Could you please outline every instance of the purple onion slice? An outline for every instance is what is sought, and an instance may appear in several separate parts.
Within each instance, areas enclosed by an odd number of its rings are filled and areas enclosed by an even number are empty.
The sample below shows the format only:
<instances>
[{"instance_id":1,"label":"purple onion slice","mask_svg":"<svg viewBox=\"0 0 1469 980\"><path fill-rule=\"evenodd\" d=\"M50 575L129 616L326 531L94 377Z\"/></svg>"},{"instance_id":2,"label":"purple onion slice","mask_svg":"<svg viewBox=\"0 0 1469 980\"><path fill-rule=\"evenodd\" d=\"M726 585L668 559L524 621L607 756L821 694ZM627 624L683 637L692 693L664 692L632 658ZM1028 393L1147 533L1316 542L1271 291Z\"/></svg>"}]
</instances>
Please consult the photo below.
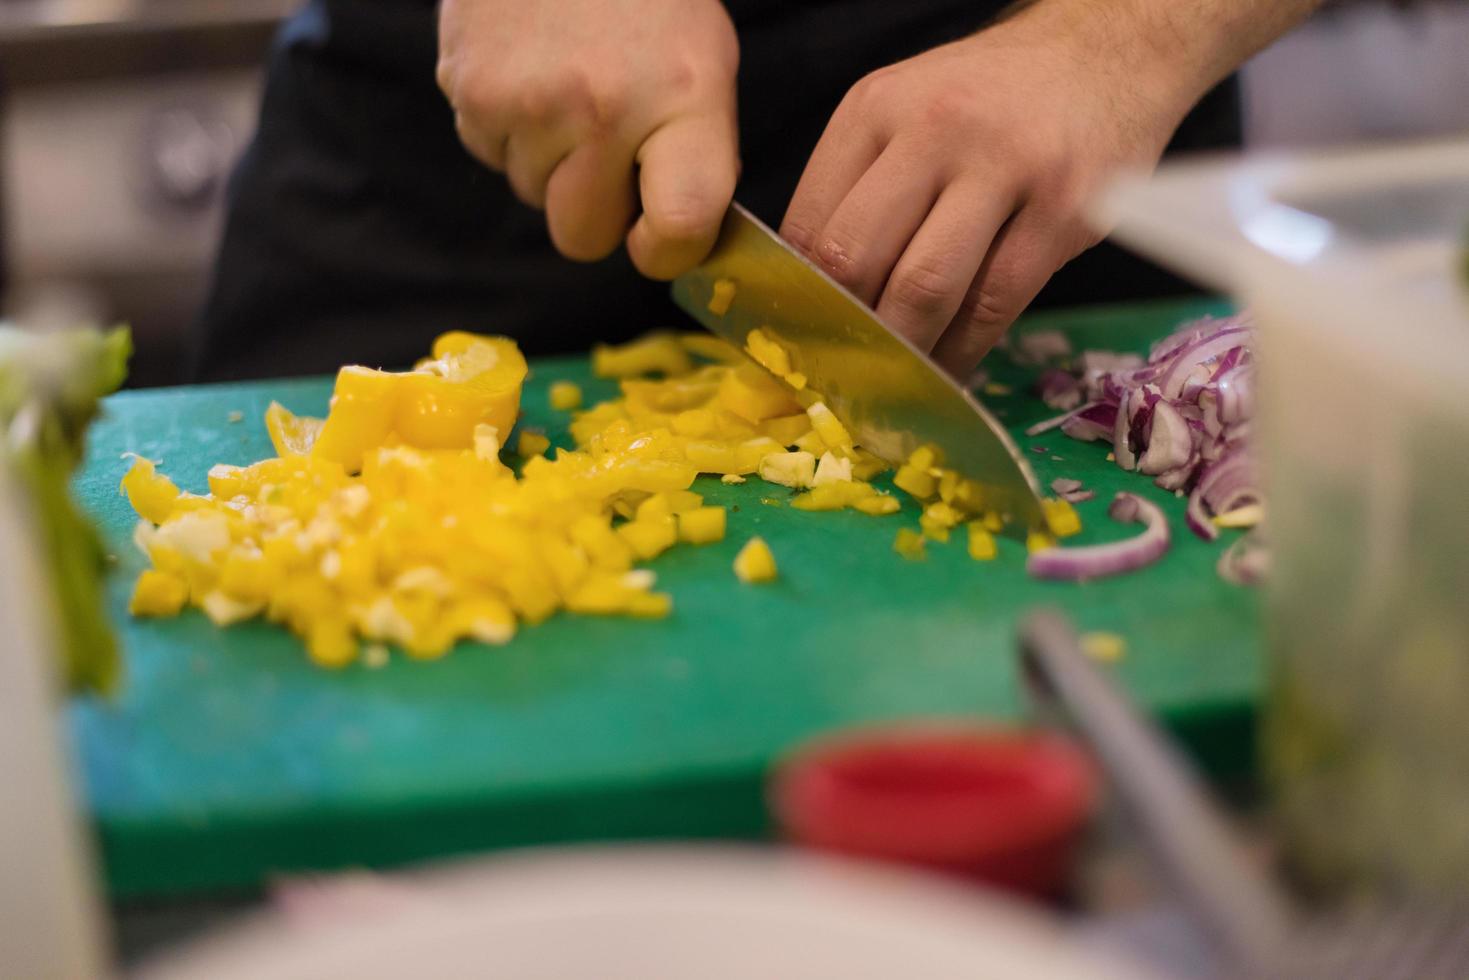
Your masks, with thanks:
<instances>
[{"instance_id":1,"label":"purple onion slice","mask_svg":"<svg viewBox=\"0 0 1469 980\"><path fill-rule=\"evenodd\" d=\"M1113 519L1126 523L1138 522L1146 525L1142 533L1122 541L1076 548L1055 547L1030 554L1027 563L1027 572L1036 578L1079 581L1132 571L1158 560L1169 548L1170 536L1166 517L1156 505L1134 494L1123 492L1117 494L1109 508L1109 514Z\"/></svg>"}]
</instances>

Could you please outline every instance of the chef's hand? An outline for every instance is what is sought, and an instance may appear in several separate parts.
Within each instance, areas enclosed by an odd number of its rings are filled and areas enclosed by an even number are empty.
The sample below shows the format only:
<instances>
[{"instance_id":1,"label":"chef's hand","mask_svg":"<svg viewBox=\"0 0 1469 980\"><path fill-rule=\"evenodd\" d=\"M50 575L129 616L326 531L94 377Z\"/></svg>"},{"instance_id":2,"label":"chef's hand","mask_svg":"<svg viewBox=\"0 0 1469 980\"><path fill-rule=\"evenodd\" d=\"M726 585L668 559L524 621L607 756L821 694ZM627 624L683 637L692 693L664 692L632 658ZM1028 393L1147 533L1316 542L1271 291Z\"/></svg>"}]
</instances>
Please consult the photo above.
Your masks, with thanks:
<instances>
[{"instance_id":1,"label":"chef's hand","mask_svg":"<svg viewBox=\"0 0 1469 980\"><path fill-rule=\"evenodd\" d=\"M984 356L1057 268L1100 238L1082 219L1086 200L1110 175L1122 168L1151 169L1189 106L1230 69L1232 59L1268 40L1243 38L1235 20L1241 6L1309 7L1310 0L1144 0L1042 0L976 35L877 71L855 84L835 112L807 165L781 227L781 233L952 373L963 374ZM1217 24L1218 36L1232 38L1226 52L1195 28ZM1283 20L1269 13L1256 16L1263 23Z\"/></svg>"},{"instance_id":2,"label":"chef's hand","mask_svg":"<svg viewBox=\"0 0 1469 980\"><path fill-rule=\"evenodd\" d=\"M734 94L739 45L731 21L719 0L442 0L437 81L454 109L459 136L471 153L490 168L504 172L519 199L545 211L552 243L567 257L590 262L610 254L625 237L633 263L647 276L668 280L701 261L712 247L739 173Z\"/></svg>"}]
</instances>

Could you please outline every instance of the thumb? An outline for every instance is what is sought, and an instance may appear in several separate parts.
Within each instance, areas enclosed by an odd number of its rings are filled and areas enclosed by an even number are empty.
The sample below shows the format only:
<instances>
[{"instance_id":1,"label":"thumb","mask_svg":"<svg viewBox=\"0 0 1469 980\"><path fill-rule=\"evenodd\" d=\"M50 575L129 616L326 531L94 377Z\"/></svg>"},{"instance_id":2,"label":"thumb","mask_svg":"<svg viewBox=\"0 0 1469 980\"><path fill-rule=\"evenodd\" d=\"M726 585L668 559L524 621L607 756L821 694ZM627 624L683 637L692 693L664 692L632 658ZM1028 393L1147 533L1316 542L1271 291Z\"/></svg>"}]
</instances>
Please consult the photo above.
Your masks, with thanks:
<instances>
[{"instance_id":1,"label":"thumb","mask_svg":"<svg viewBox=\"0 0 1469 980\"><path fill-rule=\"evenodd\" d=\"M698 264L712 248L735 189L739 169L735 119L732 106L728 111L674 117L650 134L638 151L639 179L642 213L627 236L627 248L634 264L646 277L668 281Z\"/></svg>"}]
</instances>

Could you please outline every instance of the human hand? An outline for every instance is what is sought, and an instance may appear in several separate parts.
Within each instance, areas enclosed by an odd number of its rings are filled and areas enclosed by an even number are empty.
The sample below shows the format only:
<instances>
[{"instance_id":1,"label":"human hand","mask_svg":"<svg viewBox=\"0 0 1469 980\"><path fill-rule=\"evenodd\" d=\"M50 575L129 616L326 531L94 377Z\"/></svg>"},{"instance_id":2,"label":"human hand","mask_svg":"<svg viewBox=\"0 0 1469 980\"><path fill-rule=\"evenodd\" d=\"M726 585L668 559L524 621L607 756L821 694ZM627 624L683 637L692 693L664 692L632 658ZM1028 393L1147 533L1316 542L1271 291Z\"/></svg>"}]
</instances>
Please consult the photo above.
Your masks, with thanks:
<instances>
[{"instance_id":1,"label":"human hand","mask_svg":"<svg viewBox=\"0 0 1469 980\"><path fill-rule=\"evenodd\" d=\"M439 24L438 84L455 110L457 132L467 149L488 167L505 173L515 194L528 205L545 210L551 241L563 255L586 262L606 257L624 239L636 268L652 278L670 279L701 261L712 247L739 174L734 91L739 47L732 23L719 0L443 0Z\"/></svg>"},{"instance_id":2,"label":"human hand","mask_svg":"<svg viewBox=\"0 0 1469 980\"><path fill-rule=\"evenodd\" d=\"M1156 55L1117 8L1084 22L1077 10L1095 11L1108 5L1042 2L1007 21L871 74L856 83L835 112L809 161L782 224L781 233L951 373L966 373L991 348L1056 269L1101 238L1083 221L1083 207L1099 186L1120 168L1152 168L1184 114L1205 87L1167 56Z\"/></svg>"}]
</instances>

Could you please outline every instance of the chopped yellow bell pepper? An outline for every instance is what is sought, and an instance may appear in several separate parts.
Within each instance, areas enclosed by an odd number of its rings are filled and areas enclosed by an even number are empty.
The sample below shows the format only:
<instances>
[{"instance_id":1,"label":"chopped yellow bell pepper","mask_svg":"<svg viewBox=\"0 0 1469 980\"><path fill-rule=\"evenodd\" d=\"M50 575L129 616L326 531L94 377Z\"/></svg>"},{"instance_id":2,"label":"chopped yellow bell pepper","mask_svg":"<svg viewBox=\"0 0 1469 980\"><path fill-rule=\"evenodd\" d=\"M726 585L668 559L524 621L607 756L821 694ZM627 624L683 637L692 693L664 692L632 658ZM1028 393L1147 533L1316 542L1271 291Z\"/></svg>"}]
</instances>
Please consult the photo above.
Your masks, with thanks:
<instances>
[{"instance_id":1,"label":"chopped yellow bell pepper","mask_svg":"<svg viewBox=\"0 0 1469 980\"><path fill-rule=\"evenodd\" d=\"M146 616L169 617L177 615L182 609L188 597L188 587L184 580L175 575L153 569L147 569L141 573L135 584L128 606L129 613L135 616Z\"/></svg>"},{"instance_id":2,"label":"chopped yellow bell pepper","mask_svg":"<svg viewBox=\"0 0 1469 980\"><path fill-rule=\"evenodd\" d=\"M777 566L772 552L764 540L757 536L749 539L736 556L733 567L736 575L740 581L747 583L760 583L772 581L778 576Z\"/></svg>"},{"instance_id":3,"label":"chopped yellow bell pepper","mask_svg":"<svg viewBox=\"0 0 1469 980\"><path fill-rule=\"evenodd\" d=\"M1126 640L1119 634L1102 631L1092 631L1079 635L1078 640L1082 651L1094 659L1104 662L1115 662L1121 660L1125 655L1127 648Z\"/></svg>"},{"instance_id":4,"label":"chopped yellow bell pepper","mask_svg":"<svg viewBox=\"0 0 1469 980\"><path fill-rule=\"evenodd\" d=\"M583 397L581 388L573 382L567 381L556 381L550 385L548 397L550 406L554 409L560 411L571 411L581 407Z\"/></svg>"},{"instance_id":5,"label":"chopped yellow bell pepper","mask_svg":"<svg viewBox=\"0 0 1469 980\"><path fill-rule=\"evenodd\" d=\"M1050 533L1059 539L1074 535L1082 530L1079 516L1070 502L1063 499L1046 499L1041 502L1043 511Z\"/></svg>"},{"instance_id":6,"label":"chopped yellow bell pepper","mask_svg":"<svg viewBox=\"0 0 1469 980\"><path fill-rule=\"evenodd\" d=\"M812 485L815 470L816 460L810 453L797 451L795 452L776 452L764 456L759 462L757 471L760 478L768 482L795 488L804 488Z\"/></svg>"},{"instance_id":7,"label":"chopped yellow bell pepper","mask_svg":"<svg viewBox=\"0 0 1469 980\"><path fill-rule=\"evenodd\" d=\"M639 558L646 560L655 557L674 545L677 540L677 525L674 517L670 514L648 520L638 519L621 526L617 530Z\"/></svg>"},{"instance_id":8,"label":"chopped yellow bell pepper","mask_svg":"<svg viewBox=\"0 0 1469 980\"><path fill-rule=\"evenodd\" d=\"M304 455L310 452L323 424L323 420L296 416L277 402L272 401L268 407L264 419L268 435L278 455L282 457Z\"/></svg>"},{"instance_id":9,"label":"chopped yellow bell pepper","mask_svg":"<svg viewBox=\"0 0 1469 980\"><path fill-rule=\"evenodd\" d=\"M929 500L936 494L936 480L928 471L915 467L910 462L898 468L893 479L894 485L921 501Z\"/></svg>"},{"instance_id":10,"label":"chopped yellow bell pepper","mask_svg":"<svg viewBox=\"0 0 1469 980\"><path fill-rule=\"evenodd\" d=\"M550 441L544 434L524 429L519 435L517 445L517 454L526 458L541 456L550 446Z\"/></svg>"},{"instance_id":11,"label":"chopped yellow bell pepper","mask_svg":"<svg viewBox=\"0 0 1469 980\"><path fill-rule=\"evenodd\" d=\"M727 515L725 508L712 506L685 511L678 514L678 534L681 541L694 544L703 544L717 542L725 537Z\"/></svg>"},{"instance_id":12,"label":"chopped yellow bell pepper","mask_svg":"<svg viewBox=\"0 0 1469 980\"><path fill-rule=\"evenodd\" d=\"M718 279L713 285L711 297L707 305L708 311L717 316L723 316L728 312L736 293L736 285L731 279Z\"/></svg>"},{"instance_id":13,"label":"chopped yellow bell pepper","mask_svg":"<svg viewBox=\"0 0 1469 980\"><path fill-rule=\"evenodd\" d=\"M926 557L925 540L924 536L910 528L903 528L898 531L894 541L894 550L903 557L910 560L920 560Z\"/></svg>"},{"instance_id":14,"label":"chopped yellow bell pepper","mask_svg":"<svg viewBox=\"0 0 1469 980\"><path fill-rule=\"evenodd\" d=\"M134 456L132 465L122 479L121 488L128 498L130 504L140 517L155 524L162 524L173 512L182 491L164 475L157 473L155 462L139 456Z\"/></svg>"},{"instance_id":15,"label":"chopped yellow bell pepper","mask_svg":"<svg viewBox=\"0 0 1469 980\"><path fill-rule=\"evenodd\" d=\"M984 561L994 559L997 555L996 543L992 535L980 521L973 521L967 524L968 540L968 552L970 557L975 560Z\"/></svg>"},{"instance_id":16,"label":"chopped yellow bell pepper","mask_svg":"<svg viewBox=\"0 0 1469 980\"><path fill-rule=\"evenodd\" d=\"M757 423L767 419L794 414L801 409L783 386L757 367L748 363L737 366L725 375L719 386L718 397L722 407L748 422Z\"/></svg>"},{"instance_id":17,"label":"chopped yellow bell pepper","mask_svg":"<svg viewBox=\"0 0 1469 980\"><path fill-rule=\"evenodd\" d=\"M746 350L755 361L777 376L782 378L792 370L789 353L783 346L768 335L763 328L755 328L746 335Z\"/></svg>"},{"instance_id":18,"label":"chopped yellow bell pepper","mask_svg":"<svg viewBox=\"0 0 1469 980\"><path fill-rule=\"evenodd\" d=\"M830 449L852 447L852 439L850 433L823 402L818 401L807 407L807 413L811 421L813 429Z\"/></svg>"},{"instance_id":19,"label":"chopped yellow bell pepper","mask_svg":"<svg viewBox=\"0 0 1469 980\"><path fill-rule=\"evenodd\" d=\"M596 345L592 351L592 368L596 376L623 378L658 373L670 376L687 374L693 366L684 347L678 339L668 334L655 334L623 345Z\"/></svg>"}]
</instances>

